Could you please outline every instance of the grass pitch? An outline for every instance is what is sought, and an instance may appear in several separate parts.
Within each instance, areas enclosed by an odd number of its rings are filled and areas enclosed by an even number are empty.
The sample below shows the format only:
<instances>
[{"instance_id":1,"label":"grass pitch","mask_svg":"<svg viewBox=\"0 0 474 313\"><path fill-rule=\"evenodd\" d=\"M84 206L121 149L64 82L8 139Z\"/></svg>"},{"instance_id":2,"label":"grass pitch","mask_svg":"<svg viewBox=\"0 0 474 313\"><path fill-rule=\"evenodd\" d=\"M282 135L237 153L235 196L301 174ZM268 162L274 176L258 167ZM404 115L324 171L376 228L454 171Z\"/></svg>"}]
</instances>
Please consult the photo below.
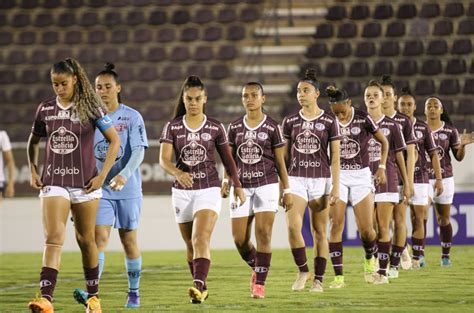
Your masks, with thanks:
<instances>
[{"instance_id":1,"label":"grass pitch","mask_svg":"<svg viewBox=\"0 0 474 313\"><path fill-rule=\"evenodd\" d=\"M333 269L329 259L325 280L325 292L320 294L306 292L291 292L291 286L296 276L296 268L293 262L290 250L277 250L273 252L272 262L266 286L266 298L262 300L250 298L249 286L250 270L235 250L213 251L211 269L208 279L209 299L204 304L196 305L190 304L186 289L191 286L192 281L185 258L185 252L144 252L140 294L142 305L140 309L123 309L126 299L127 283L122 253L106 253L106 263L100 286L103 312L131 311L142 312L172 311L177 312L194 311L217 312L227 311L238 312L252 312L256 311L277 312L301 311L306 312L474 312L474 246L454 246L452 252L453 267L449 268L441 268L439 264L440 247L428 247L426 253L428 266L418 271L412 270L400 272L400 277L389 284L376 286L365 283L363 279L363 251L361 247L344 249L345 276L346 288L337 290L330 289L326 286L333 278ZM37 293L41 258L41 254L25 253L21 254L0 254L0 312L29 312L26 308L28 302ZM80 253L63 253L62 266L59 274L54 303L56 312L85 312L83 308L72 299L72 289L84 286ZM312 255L308 248L308 256ZM309 263L313 267L312 258Z\"/></svg>"}]
</instances>

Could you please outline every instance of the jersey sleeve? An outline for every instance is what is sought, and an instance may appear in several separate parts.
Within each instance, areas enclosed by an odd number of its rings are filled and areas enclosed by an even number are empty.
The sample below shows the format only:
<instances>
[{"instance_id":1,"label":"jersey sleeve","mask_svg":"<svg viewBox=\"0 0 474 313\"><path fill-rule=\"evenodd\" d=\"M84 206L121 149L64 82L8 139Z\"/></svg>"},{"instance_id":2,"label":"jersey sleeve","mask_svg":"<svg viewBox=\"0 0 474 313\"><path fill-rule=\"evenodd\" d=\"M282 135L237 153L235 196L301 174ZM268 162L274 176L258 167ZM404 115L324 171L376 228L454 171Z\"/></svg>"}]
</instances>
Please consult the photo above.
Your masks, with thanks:
<instances>
[{"instance_id":1,"label":"jersey sleeve","mask_svg":"<svg viewBox=\"0 0 474 313\"><path fill-rule=\"evenodd\" d=\"M174 137L172 132L171 131L171 122L167 122L169 123L166 123L161 134L160 139L159 138L160 143L164 143L162 142L173 144L174 140Z\"/></svg>"},{"instance_id":2,"label":"jersey sleeve","mask_svg":"<svg viewBox=\"0 0 474 313\"><path fill-rule=\"evenodd\" d=\"M273 148L275 148L280 147L285 145L286 141L283 135L282 127L279 125L275 123L275 130L271 135L271 143Z\"/></svg>"},{"instance_id":3,"label":"jersey sleeve","mask_svg":"<svg viewBox=\"0 0 474 313\"><path fill-rule=\"evenodd\" d=\"M372 118L368 115L366 115L365 118L365 127L368 132L373 134L378 130L378 126Z\"/></svg>"},{"instance_id":4,"label":"jersey sleeve","mask_svg":"<svg viewBox=\"0 0 474 313\"><path fill-rule=\"evenodd\" d=\"M339 125L336 119L334 119L331 124L329 130L329 141L339 140L341 139L340 128L339 130Z\"/></svg>"},{"instance_id":5,"label":"jersey sleeve","mask_svg":"<svg viewBox=\"0 0 474 313\"><path fill-rule=\"evenodd\" d=\"M284 138L289 139L291 138L291 126L288 122L288 119L285 117L282 123L282 130Z\"/></svg>"},{"instance_id":6,"label":"jersey sleeve","mask_svg":"<svg viewBox=\"0 0 474 313\"><path fill-rule=\"evenodd\" d=\"M105 115L101 117L94 121L94 125L102 132L103 132L114 125L111 119L108 115Z\"/></svg>"},{"instance_id":7,"label":"jersey sleeve","mask_svg":"<svg viewBox=\"0 0 474 313\"><path fill-rule=\"evenodd\" d=\"M395 125L392 130L393 132L392 136L393 150L396 152L401 151L406 149L406 144L401 130L397 123Z\"/></svg>"},{"instance_id":8,"label":"jersey sleeve","mask_svg":"<svg viewBox=\"0 0 474 313\"><path fill-rule=\"evenodd\" d=\"M43 116L41 112L42 105L40 105L37 110L36 113L32 128L32 132L35 136L42 137L47 137L46 124L44 120L43 121Z\"/></svg>"},{"instance_id":9,"label":"jersey sleeve","mask_svg":"<svg viewBox=\"0 0 474 313\"><path fill-rule=\"evenodd\" d=\"M142 117L139 113L137 113L132 121L131 130L129 136L130 145L133 151L133 148L142 146L143 147L148 147L148 143L146 130L143 118Z\"/></svg>"},{"instance_id":10,"label":"jersey sleeve","mask_svg":"<svg viewBox=\"0 0 474 313\"><path fill-rule=\"evenodd\" d=\"M232 126L234 125L231 123L228 128L227 135L228 141L230 146L233 147L235 146L235 138L236 134L235 131Z\"/></svg>"},{"instance_id":11,"label":"jersey sleeve","mask_svg":"<svg viewBox=\"0 0 474 313\"><path fill-rule=\"evenodd\" d=\"M434 140L432 132L427 126L425 129L424 144L426 151L431 152L436 150L437 148L437 147Z\"/></svg>"},{"instance_id":12,"label":"jersey sleeve","mask_svg":"<svg viewBox=\"0 0 474 313\"><path fill-rule=\"evenodd\" d=\"M227 138L227 135L223 124L221 122L219 125L218 123L218 128L215 142L217 146L218 145L228 144Z\"/></svg>"},{"instance_id":13,"label":"jersey sleeve","mask_svg":"<svg viewBox=\"0 0 474 313\"><path fill-rule=\"evenodd\" d=\"M449 144L451 148L456 148L459 144L460 146L460 138L459 133L457 129L453 127L453 132L452 132L449 140Z\"/></svg>"},{"instance_id":14,"label":"jersey sleeve","mask_svg":"<svg viewBox=\"0 0 474 313\"><path fill-rule=\"evenodd\" d=\"M403 128L403 136L405 141L407 145L412 144L416 144L417 139L414 133L414 129L412 121L408 118L407 117L406 122Z\"/></svg>"}]
</instances>

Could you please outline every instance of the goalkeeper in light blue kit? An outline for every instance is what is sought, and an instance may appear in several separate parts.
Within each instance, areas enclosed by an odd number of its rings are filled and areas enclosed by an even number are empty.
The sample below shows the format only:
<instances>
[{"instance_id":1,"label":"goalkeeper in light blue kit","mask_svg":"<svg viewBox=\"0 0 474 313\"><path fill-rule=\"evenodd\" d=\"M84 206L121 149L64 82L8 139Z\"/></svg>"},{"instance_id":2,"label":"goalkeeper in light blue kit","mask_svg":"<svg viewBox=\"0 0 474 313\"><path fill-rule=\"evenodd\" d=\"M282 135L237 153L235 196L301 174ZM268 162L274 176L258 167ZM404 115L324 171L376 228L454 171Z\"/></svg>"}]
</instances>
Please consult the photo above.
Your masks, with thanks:
<instances>
[{"instance_id":1,"label":"goalkeeper in light blue kit","mask_svg":"<svg viewBox=\"0 0 474 313\"><path fill-rule=\"evenodd\" d=\"M143 160L145 150L148 146L145 127L143 119L139 112L121 103L120 98L121 86L113 64L107 63L104 70L98 73L95 82L96 91L108 108L110 117L121 140L121 147L114 165L106 178L103 188L103 194L97 214L95 236L99 252L99 278L103 271L105 260L105 251L109 238L112 225L119 230L119 234L126 255L125 262L129 288L126 307L131 308L136 308L140 306L139 286L142 260L137 241L137 231L142 203L142 184L139 166ZM100 132L95 132L94 150L97 167L100 171L103 165L108 145L107 141ZM87 293L80 289L74 289L74 298L80 303L84 303L87 299Z\"/></svg>"}]
</instances>

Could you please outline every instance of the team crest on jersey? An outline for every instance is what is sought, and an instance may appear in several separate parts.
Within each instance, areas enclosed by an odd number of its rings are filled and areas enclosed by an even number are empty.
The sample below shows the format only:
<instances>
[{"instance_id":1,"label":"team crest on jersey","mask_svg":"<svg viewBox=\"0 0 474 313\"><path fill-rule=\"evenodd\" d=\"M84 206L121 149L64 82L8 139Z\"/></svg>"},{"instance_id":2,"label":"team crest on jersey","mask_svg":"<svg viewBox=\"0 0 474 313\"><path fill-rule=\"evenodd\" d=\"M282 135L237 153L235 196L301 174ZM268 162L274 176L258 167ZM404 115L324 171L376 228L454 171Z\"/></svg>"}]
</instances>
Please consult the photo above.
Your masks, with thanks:
<instances>
[{"instance_id":1,"label":"team crest on jersey","mask_svg":"<svg viewBox=\"0 0 474 313\"><path fill-rule=\"evenodd\" d=\"M304 154L311 154L316 152L320 150L321 143L319 138L309 130L305 130L305 131L297 136L295 140L294 146L297 151Z\"/></svg>"},{"instance_id":2,"label":"team crest on jersey","mask_svg":"<svg viewBox=\"0 0 474 313\"><path fill-rule=\"evenodd\" d=\"M345 135L341 141L340 154L342 159L351 159L358 155L360 151L360 144L356 141L346 136ZM344 129L349 130L348 128L344 128Z\"/></svg>"},{"instance_id":3,"label":"team crest on jersey","mask_svg":"<svg viewBox=\"0 0 474 313\"><path fill-rule=\"evenodd\" d=\"M187 140L188 141L199 141L200 139L200 134L198 133L188 133Z\"/></svg>"},{"instance_id":4,"label":"team crest on jersey","mask_svg":"<svg viewBox=\"0 0 474 313\"><path fill-rule=\"evenodd\" d=\"M307 121L303 121L302 125L302 129L306 130L310 130L314 129L314 123L312 122Z\"/></svg>"},{"instance_id":5,"label":"team crest on jersey","mask_svg":"<svg viewBox=\"0 0 474 313\"><path fill-rule=\"evenodd\" d=\"M263 140L269 139L268 138L268 134L264 132L259 132L257 135L258 139Z\"/></svg>"},{"instance_id":6,"label":"team crest on jersey","mask_svg":"<svg viewBox=\"0 0 474 313\"><path fill-rule=\"evenodd\" d=\"M248 139L255 140L257 139L257 133L254 131L246 131L245 134L244 139Z\"/></svg>"},{"instance_id":7,"label":"team crest on jersey","mask_svg":"<svg viewBox=\"0 0 474 313\"><path fill-rule=\"evenodd\" d=\"M74 151L78 146L79 142L77 136L72 132L68 130L64 127L60 127L55 131L51 135L49 141L49 146L52 151L57 154L61 154L63 155L68 154Z\"/></svg>"},{"instance_id":8,"label":"team crest on jersey","mask_svg":"<svg viewBox=\"0 0 474 313\"><path fill-rule=\"evenodd\" d=\"M128 128L128 125L125 123L118 123L114 124L114 126L117 132L122 132Z\"/></svg>"},{"instance_id":9,"label":"team crest on jersey","mask_svg":"<svg viewBox=\"0 0 474 313\"><path fill-rule=\"evenodd\" d=\"M415 133L416 133L416 137L418 138L422 138L423 137L423 133L422 132L417 130Z\"/></svg>"},{"instance_id":10,"label":"team crest on jersey","mask_svg":"<svg viewBox=\"0 0 474 313\"><path fill-rule=\"evenodd\" d=\"M205 161L206 157L206 152L207 152L206 148L195 141L191 141L190 143L182 148L180 157L185 164L189 166L194 166L200 163ZM188 133L188 137L189 139L189 135Z\"/></svg>"},{"instance_id":11,"label":"team crest on jersey","mask_svg":"<svg viewBox=\"0 0 474 313\"><path fill-rule=\"evenodd\" d=\"M384 135L385 136L389 136L390 134L390 129L386 128L381 128L381 130Z\"/></svg>"},{"instance_id":12,"label":"team crest on jersey","mask_svg":"<svg viewBox=\"0 0 474 313\"><path fill-rule=\"evenodd\" d=\"M210 141L212 137L211 136L209 133L202 133L201 135L201 139L204 141Z\"/></svg>"},{"instance_id":13,"label":"team crest on jersey","mask_svg":"<svg viewBox=\"0 0 474 313\"><path fill-rule=\"evenodd\" d=\"M444 140L448 139L448 136L446 134L442 133L441 132L438 136L440 140Z\"/></svg>"},{"instance_id":14,"label":"team crest on jersey","mask_svg":"<svg viewBox=\"0 0 474 313\"><path fill-rule=\"evenodd\" d=\"M101 162L105 162L106 157L109 145L108 140L104 139L95 144L94 147L94 154L95 158ZM116 161L122 158L124 154L124 150L122 146L120 146L120 149L117 156L115 160Z\"/></svg>"},{"instance_id":15,"label":"team crest on jersey","mask_svg":"<svg viewBox=\"0 0 474 313\"><path fill-rule=\"evenodd\" d=\"M342 127L341 129L340 127L340 131L341 135L346 136L350 136L350 129L346 127Z\"/></svg>"},{"instance_id":16,"label":"team crest on jersey","mask_svg":"<svg viewBox=\"0 0 474 313\"><path fill-rule=\"evenodd\" d=\"M248 140L242 143L237 149L237 154L239 158L243 163L248 164L255 164L259 162L262 158L263 154L263 149L256 143L251 139L248 139Z\"/></svg>"},{"instance_id":17,"label":"team crest on jersey","mask_svg":"<svg viewBox=\"0 0 474 313\"><path fill-rule=\"evenodd\" d=\"M372 138L368 141L368 149L369 161L371 162L375 162L380 160L381 158L381 144L376 139Z\"/></svg>"},{"instance_id":18,"label":"team crest on jersey","mask_svg":"<svg viewBox=\"0 0 474 313\"><path fill-rule=\"evenodd\" d=\"M323 131L325 129L325 125L321 123L316 123L314 127L319 131Z\"/></svg>"},{"instance_id":19,"label":"team crest on jersey","mask_svg":"<svg viewBox=\"0 0 474 313\"><path fill-rule=\"evenodd\" d=\"M350 129L350 132L354 135L359 135L361 131L362 130L358 127L354 127Z\"/></svg>"}]
</instances>

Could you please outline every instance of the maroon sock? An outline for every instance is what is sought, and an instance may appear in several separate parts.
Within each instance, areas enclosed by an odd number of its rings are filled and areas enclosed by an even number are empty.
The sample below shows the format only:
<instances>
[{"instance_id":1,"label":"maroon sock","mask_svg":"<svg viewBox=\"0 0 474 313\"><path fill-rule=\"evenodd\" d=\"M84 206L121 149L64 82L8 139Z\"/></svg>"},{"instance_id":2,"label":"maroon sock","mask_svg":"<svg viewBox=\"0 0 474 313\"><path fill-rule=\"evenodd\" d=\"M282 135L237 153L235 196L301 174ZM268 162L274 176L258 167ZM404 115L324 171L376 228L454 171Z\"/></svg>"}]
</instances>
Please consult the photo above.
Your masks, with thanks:
<instances>
[{"instance_id":1,"label":"maroon sock","mask_svg":"<svg viewBox=\"0 0 474 313\"><path fill-rule=\"evenodd\" d=\"M452 228L451 224L449 224L445 226L440 226L440 238L442 250L442 258L449 258L450 256L450 251L452 243Z\"/></svg>"},{"instance_id":2,"label":"maroon sock","mask_svg":"<svg viewBox=\"0 0 474 313\"><path fill-rule=\"evenodd\" d=\"M424 240L413 237L412 238L412 243L413 259L415 260L419 260L423 250Z\"/></svg>"},{"instance_id":3,"label":"maroon sock","mask_svg":"<svg viewBox=\"0 0 474 313\"><path fill-rule=\"evenodd\" d=\"M309 272L309 269L307 264L306 249L305 247L301 247L303 248L299 248L291 249L295 263L298 267L300 272Z\"/></svg>"},{"instance_id":4,"label":"maroon sock","mask_svg":"<svg viewBox=\"0 0 474 313\"><path fill-rule=\"evenodd\" d=\"M338 242L334 243L329 243L329 248L330 256L333 266L335 274L336 275L343 275L343 246L342 242Z\"/></svg>"},{"instance_id":5,"label":"maroon sock","mask_svg":"<svg viewBox=\"0 0 474 313\"><path fill-rule=\"evenodd\" d=\"M315 256L314 261L315 279L319 280L322 284L324 276L324 275L326 268L327 263L327 259L322 257L316 257Z\"/></svg>"},{"instance_id":6,"label":"maroon sock","mask_svg":"<svg viewBox=\"0 0 474 313\"><path fill-rule=\"evenodd\" d=\"M47 299L52 303L53 295L57 279L58 271L55 269L47 267L42 267L42 269L40 275L40 290L41 296Z\"/></svg>"},{"instance_id":7,"label":"maroon sock","mask_svg":"<svg viewBox=\"0 0 474 313\"><path fill-rule=\"evenodd\" d=\"M265 285L265 283L268 273L270 265L272 254L273 253L268 253L258 252L257 250L256 255L255 267L256 277L256 284L261 285Z\"/></svg>"},{"instance_id":8,"label":"maroon sock","mask_svg":"<svg viewBox=\"0 0 474 313\"><path fill-rule=\"evenodd\" d=\"M242 252L239 251L240 254L243 260L253 269L255 268L256 258L257 251L256 250L253 246L252 249L250 251Z\"/></svg>"},{"instance_id":9,"label":"maroon sock","mask_svg":"<svg viewBox=\"0 0 474 313\"><path fill-rule=\"evenodd\" d=\"M400 263L400 260L402 253L405 248L405 247L398 246L396 245L392 245L392 249L390 257L390 265L393 267L399 268L398 267Z\"/></svg>"},{"instance_id":10,"label":"maroon sock","mask_svg":"<svg viewBox=\"0 0 474 313\"><path fill-rule=\"evenodd\" d=\"M85 268L84 266L84 274L86 282L86 288L88 293L90 297L98 295L99 289L99 267L97 266L94 268Z\"/></svg>"},{"instance_id":11,"label":"maroon sock","mask_svg":"<svg viewBox=\"0 0 474 313\"><path fill-rule=\"evenodd\" d=\"M192 277L194 277L194 275L193 262L187 261L190 272Z\"/></svg>"},{"instance_id":12,"label":"maroon sock","mask_svg":"<svg viewBox=\"0 0 474 313\"><path fill-rule=\"evenodd\" d=\"M372 258L372 256L376 255L378 249L377 246L377 241L375 240L369 242L364 240L362 240L364 249L365 251L365 258L368 260Z\"/></svg>"},{"instance_id":13,"label":"maroon sock","mask_svg":"<svg viewBox=\"0 0 474 313\"><path fill-rule=\"evenodd\" d=\"M427 219L424 219L423 223L424 229L423 246L423 248L421 252L421 256L424 256L424 252L425 244L427 233Z\"/></svg>"},{"instance_id":14,"label":"maroon sock","mask_svg":"<svg viewBox=\"0 0 474 313\"><path fill-rule=\"evenodd\" d=\"M210 266L210 260L205 258L197 258L193 260L193 269L194 277L193 275L194 281L194 285L201 291L206 290L206 281Z\"/></svg>"},{"instance_id":15,"label":"maroon sock","mask_svg":"<svg viewBox=\"0 0 474 313\"><path fill-rule=\"evenodd\" d=\"M377 243L378 247L378 253L377 251L379 262L379 268L378 273L385 276L387 275L386 273L387 267L389 260L389 256L391 244L391 242L382 242L378 241Z\"/></svg>"}]
</instances>

